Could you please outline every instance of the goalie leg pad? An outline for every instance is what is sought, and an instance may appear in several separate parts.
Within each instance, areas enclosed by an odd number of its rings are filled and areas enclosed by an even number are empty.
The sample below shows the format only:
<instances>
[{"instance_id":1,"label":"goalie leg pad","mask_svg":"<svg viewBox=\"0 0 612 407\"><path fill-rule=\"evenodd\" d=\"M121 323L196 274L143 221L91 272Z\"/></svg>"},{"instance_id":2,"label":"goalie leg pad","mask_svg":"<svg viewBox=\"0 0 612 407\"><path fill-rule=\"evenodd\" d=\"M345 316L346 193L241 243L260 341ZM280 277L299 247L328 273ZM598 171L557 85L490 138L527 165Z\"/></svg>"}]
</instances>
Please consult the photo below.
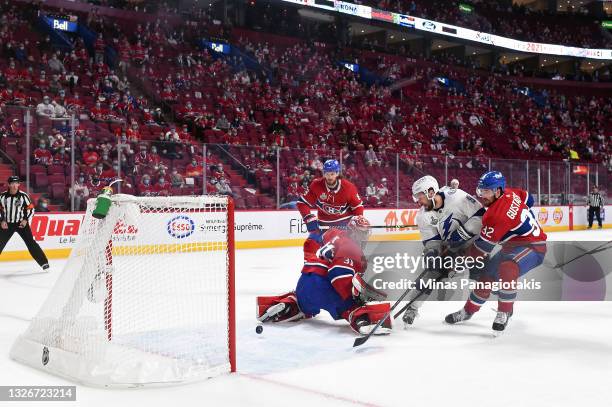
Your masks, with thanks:
<instances>
[{"instance_id":1,"label":"goalie leg pad","mask_svg":"<svg viewBox=\"0 0 612 407\"><path fill-rule=\"evenodd\" d=\"M298 305L296 295L293 291L285 294L274 296L258 296L256 299L256 315L257 319L263 322L267 321L276 322L285 322L298 320L303 318L304 316Z\"/></svg>"},{"instance_id":2,"label":"goalie leg pad","mask_svg":"<svg viewBox=\"0 0 612 407\"><path fill-rule=\"evenodd\" d=\"M343 314L344 318L348 321L352 329L357 333L364 335L368 334L380 320L384 318L386 314L390 311L390 303L373 303L360 306L357 306L347 311ZM379 335L389 334L392 328L391 317L389 316L375 333Z\"/></svg>"}]
</instances>

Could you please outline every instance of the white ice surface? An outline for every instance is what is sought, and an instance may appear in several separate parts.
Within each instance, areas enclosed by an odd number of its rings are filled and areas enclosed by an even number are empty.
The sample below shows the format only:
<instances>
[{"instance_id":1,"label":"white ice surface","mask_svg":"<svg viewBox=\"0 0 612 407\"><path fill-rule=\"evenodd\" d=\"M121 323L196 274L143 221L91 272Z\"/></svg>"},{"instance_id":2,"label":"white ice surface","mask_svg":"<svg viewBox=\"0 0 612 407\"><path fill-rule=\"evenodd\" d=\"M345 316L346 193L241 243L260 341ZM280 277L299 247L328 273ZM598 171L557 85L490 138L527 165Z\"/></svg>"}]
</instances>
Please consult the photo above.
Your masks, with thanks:
<instances>
[{"instance_id":1,"label":"white ice surface","mask_svg":"<svg viewBox=\"0 0 612 407\"><path fill-rule=\"evenodd\" d=\"M422 308L420 317L412 328L404 331L398 323L390 336L374 338L357 350L351 347L355 337L343 321L334 321L324 313L314 319L287 325L266 325L262 336L254 332L254 297L259 294L283 292L295 287L301 262L301 248L242 250L237 253L237 289L238 373L186 386L131 390L107 390L77 386L77 403L54 403L50 405L119 406L263 406L270 407L367 405L374 406L472 406L476 405L511 406L612 406L612 302L526 302L515 305L515 314L505 335L492 340L490 326L495 314L490 310L496 303L490 302L469 322L460 326L449 326L442 323L443 316L462 307L460 302L429 302ZM69 385L67 381L21 365L8 358L8 351L16 336L25 330L31 317L37 312L62 268L64 261L52 261L52 273L43 273L31 262L0 263L0 385ZM612 231L552 233L549 238L556 240L611 240ZM8 405L25 406L29 403L2 403Z\"/></svg>"}]
</instances>

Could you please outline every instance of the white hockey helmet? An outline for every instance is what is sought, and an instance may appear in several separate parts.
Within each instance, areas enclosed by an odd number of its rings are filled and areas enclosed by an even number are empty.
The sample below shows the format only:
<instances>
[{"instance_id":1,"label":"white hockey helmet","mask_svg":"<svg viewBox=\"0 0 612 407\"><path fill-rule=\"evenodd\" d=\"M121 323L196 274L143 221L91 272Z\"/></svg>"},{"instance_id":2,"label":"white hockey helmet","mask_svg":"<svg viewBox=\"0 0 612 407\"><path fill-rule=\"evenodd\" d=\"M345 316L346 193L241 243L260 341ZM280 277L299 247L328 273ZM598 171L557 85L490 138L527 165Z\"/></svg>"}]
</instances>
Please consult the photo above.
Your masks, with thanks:
<instances>
[{"instance_id":1,"label":"white hockey helmet","mask_svg":"<svg viewBox=\"0 0 612 407\"><path fill-rule=\"evenodd\" d=\"M418 201L419 194L422 193L429 197L429 189L433 190L434 194L439 191L439 185L437 181L433 176L427 175L417 180L413 183L412 190L412 194L414 202Z\"/></svg>"}]
</instances>

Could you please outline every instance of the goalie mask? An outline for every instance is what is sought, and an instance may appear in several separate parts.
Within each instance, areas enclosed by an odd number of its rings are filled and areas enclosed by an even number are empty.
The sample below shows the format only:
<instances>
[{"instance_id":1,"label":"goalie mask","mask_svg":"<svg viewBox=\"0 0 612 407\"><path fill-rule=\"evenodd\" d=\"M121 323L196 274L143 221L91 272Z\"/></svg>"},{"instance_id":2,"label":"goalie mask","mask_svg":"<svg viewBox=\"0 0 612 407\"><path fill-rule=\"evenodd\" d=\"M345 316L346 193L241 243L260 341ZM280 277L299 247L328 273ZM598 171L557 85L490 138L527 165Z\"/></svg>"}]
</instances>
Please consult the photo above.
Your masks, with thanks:
<instances>
[{"instance_id":1,"label":"goalie mask","mask_svg":"<svg viewBox=\"0 0 612 407\"><path fill-rule=\"evenodd\" d=\"M419 179L413 183L412 190L413 198L414 202L420 202L423 206L423 202L419 200L423 195L428 198L431 203L431 207L433 207L433 198L435 194L439 191L439 185L437 181L434 177L428 175ZM429 210L430 208L426 208Z\"/></svg>"},{"instance_id":2,"label":"goalie mask","mask_svg":"<svg viewBox=\"0 0 612 407\"><path fill-rule=\"evenodd\" d=\"M371 233L371 227L370 222L363 216L359 215L357 216L353 216L347 225L347 229L351 238L357 241L367 241Z\"/></svg>"}]
</instances>

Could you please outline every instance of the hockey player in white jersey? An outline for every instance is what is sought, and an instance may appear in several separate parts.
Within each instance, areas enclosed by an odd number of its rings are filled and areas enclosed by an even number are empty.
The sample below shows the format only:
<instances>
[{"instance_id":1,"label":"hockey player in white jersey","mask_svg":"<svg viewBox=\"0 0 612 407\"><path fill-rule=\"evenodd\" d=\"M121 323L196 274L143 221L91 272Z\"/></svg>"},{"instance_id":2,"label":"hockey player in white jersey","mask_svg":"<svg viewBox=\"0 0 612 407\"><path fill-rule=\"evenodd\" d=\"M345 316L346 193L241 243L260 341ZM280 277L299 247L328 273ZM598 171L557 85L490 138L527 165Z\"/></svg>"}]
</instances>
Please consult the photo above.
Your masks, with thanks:
<instances>
[{"instance_id":1,"label":"hockey player in white jersey","mask_svg":"<svg viewBox=\"0 0 612 407\"><path fill-rule=\"evenodd\" d=\"M424 257L452 255L459 252L472 242L480 232L482 224L482 217L485 211L479 201L461 189L448 187L439 188L437 180L431 176L425 176L415 181L412 187L413 199L420 207L416 220L424 247L423 252ZM420 294L419 298L410 305L405 311L402 318L406 327L412 325L418 314L418 310L432 290L421 287L420 283L432 279L447 278L452 270L428 268L424 270L418 278L417 289L408 295L407 301L413 300ZM433 264L437 263L432 261L424 264Z\"/></svg>"}]
</instances>

